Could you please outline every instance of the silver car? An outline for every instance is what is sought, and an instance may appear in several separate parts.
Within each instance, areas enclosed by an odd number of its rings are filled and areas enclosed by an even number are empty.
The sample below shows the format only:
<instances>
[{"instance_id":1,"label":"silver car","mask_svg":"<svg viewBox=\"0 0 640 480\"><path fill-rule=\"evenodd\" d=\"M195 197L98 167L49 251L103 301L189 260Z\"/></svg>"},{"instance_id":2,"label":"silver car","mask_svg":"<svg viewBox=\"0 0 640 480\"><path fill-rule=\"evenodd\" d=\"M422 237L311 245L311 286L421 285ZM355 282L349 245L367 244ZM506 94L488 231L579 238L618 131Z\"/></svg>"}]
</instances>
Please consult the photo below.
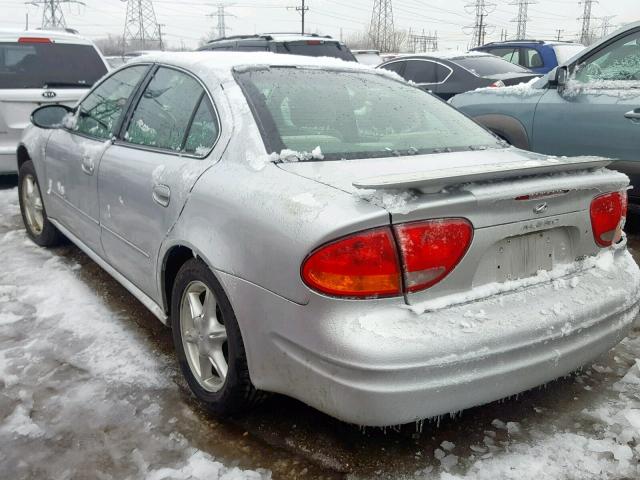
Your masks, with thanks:
<instances>
[{"instance_id":1,"label":"silver car","mask_svg":"<svg viewBox=\"0 0 640 480\"><path fill-rule=\"evenodd\" d=\"M75 34L62 31L0 29L0 175L17 173L16 150L24 129L29 125L29 118L32 111L39 106L50 104L63 104L71 106L84 96L97 80L107 73L108 69L105 60L92 42Z\"/></svg>"},{"instance_id":2,"label":"silver car","mask_svg":"<svg viewBox=\"0 0 640 480\"><path fill-rule=\"evenodd\" d=\"M19 196L27 232L37 244L50 247L66 235L171 328L181 369L195 395L219 415L246 409L268 392L287 394L344 421L373 426L400 424L477 405L520 392L571 372L623 340L639 310L640 272L628 252L622 228L625 220L627 176L606 169L607 161L599 158L559 159L513 149L441 101L387 72L337 60L260 54L198 52L140 57L106 77L73 110L61 106L36 109L18 152L20 165Z\"/></svg>"}]
</instances>

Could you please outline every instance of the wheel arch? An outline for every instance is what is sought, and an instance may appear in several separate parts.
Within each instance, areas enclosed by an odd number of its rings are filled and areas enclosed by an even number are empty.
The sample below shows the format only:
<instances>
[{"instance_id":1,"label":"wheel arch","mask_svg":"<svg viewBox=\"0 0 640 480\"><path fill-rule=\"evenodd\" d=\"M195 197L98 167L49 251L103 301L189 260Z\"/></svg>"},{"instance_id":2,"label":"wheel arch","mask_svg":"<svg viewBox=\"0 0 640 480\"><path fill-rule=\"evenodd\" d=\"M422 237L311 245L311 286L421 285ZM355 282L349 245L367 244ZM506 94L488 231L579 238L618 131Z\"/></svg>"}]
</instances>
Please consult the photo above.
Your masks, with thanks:
<instances>
[{"instance_id":1,"label":"wheel arch","mask_svg":"<svg viewBox=\"0 0 640 480\"><path fill-rule=\"evenodd\" d=\"M21 143L18 147L17 152L17 165L18 171L19 171L22 165L27 161L32 160L31 157L28 152L27 148L22 144Z\"/></svg>"},{"instance_id":2,"label":"wheel arch","mask_svg":"<svg viewBox=\"0 0 640 480\"><path fill-rule=\"evenodd\" d=\"M507 115L499 114L486 114L473 117L473 120L477 122L514 146L521 149L530 150L530 143L529 136L525 127L518 119Z\"/></svg>"}]
</instances>

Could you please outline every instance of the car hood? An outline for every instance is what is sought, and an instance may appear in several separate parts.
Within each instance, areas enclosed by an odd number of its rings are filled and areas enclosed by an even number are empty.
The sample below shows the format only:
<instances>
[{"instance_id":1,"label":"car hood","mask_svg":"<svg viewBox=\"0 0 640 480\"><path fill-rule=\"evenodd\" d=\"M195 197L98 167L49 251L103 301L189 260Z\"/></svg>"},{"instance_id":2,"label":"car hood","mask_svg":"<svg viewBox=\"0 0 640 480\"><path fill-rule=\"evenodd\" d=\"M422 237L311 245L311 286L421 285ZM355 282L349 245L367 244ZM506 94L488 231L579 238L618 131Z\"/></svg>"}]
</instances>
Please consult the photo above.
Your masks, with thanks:
<instances>
[{"instance_id":1,"label":"car hood","mask_svg":"<svg viewBox=\"0 0 640 480\"><path fill-rule=\"evenodd\" d=\"M424 191L438 191L450 185L481 180L485 181L500 178L591 168L609 163L606 159L590 157L577 159L559 158L511 148L477 151L455 152L413 156L333 161L312 161L283 163L277 164L281 169L344 191L348 193L356 193L364 189L397 189L418 188Z\"/></svg>"}]
</instances>

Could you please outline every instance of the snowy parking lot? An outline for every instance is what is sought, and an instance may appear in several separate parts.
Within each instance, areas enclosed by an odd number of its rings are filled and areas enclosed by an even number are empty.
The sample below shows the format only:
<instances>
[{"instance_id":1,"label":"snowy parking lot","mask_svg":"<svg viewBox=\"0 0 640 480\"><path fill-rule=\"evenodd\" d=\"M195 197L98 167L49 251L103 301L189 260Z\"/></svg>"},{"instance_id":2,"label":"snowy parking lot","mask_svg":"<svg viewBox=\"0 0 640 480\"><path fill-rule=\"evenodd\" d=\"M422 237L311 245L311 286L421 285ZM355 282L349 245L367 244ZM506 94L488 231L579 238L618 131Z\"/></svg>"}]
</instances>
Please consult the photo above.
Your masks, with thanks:
<instances>
[{"instance_id":1,"label":"snowy parking lot","mask_svg":"<svg viewBox=\"0 0 640 480\"><path fill-rule=\"evenodd\" d=\"M542 479L639 478L640 465L640 325L613 351L579 373L518 396L447 417L394 429L363 429L341 423L295 401L275 395L249 415L222 421L203 411L185 386L173 356L170 332L118 284L71 244L52 250L37 248L26 236L20 218L15 180L4 179L0 185L0 400L0 471L5 479L220 479L303 478L480 479ZM631 252L640 260L640 238L630 238Z\"/></svg>"}]
</instances>

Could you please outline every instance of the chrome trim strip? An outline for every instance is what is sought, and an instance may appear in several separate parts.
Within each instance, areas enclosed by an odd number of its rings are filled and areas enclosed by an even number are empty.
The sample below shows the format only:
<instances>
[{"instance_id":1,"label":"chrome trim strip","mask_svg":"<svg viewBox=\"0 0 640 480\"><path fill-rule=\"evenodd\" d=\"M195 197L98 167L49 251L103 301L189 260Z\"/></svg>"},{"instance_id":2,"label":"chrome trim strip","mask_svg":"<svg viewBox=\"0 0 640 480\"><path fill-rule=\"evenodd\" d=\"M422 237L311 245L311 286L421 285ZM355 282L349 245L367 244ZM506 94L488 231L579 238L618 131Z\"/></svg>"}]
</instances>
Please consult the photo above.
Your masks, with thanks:
<instances>
[{"instance_id":1,"label":"chrome trim strip","mask_svg":"<svg viewBox=\"0 0 640 480\"><path fill-rule=\"evenodd\" d=\"M68 206L88 219L93 223L96 225L100 225L98 220L93 218L88 214L80 209L68 200L67 199L67 198L56 191L52 189L52 194L54 195L61 200Z\"/></svg>"},{"instance_id":2,"label":"chrome trim strip","mask_svg":"<svg viewBox=\"0 0 640 480\"><path fill-rule=\"evenodd\" d=\"M54 219L49 218L49 221L57 228L88 256L104 270L116 280L157 317L163 324L168 325L168 318L161 306L139 289L105 261L98 255L81 241L67 229Z\"/></svg>"}]
</instances>

